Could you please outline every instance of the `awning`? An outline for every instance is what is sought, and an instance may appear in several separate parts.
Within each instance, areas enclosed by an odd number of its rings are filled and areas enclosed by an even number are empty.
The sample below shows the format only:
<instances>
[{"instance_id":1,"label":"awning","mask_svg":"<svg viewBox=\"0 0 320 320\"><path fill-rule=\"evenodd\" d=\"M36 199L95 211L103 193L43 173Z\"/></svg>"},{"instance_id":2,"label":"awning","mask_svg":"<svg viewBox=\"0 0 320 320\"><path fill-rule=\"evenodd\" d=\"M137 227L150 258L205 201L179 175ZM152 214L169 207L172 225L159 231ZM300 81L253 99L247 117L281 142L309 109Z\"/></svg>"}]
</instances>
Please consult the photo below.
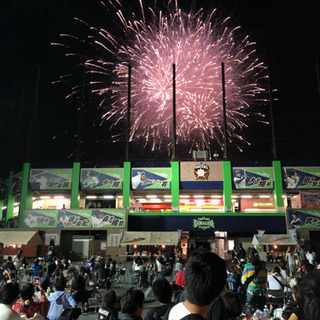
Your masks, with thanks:
<instances>
[{"instance_id":1,"label":"awning","mask_svg":"<svg viewBox=\"0 0 320 320\"><path fill-rule=\"evenodd\" d=\"M5 245L25 245L30 244L39 245L43 245L43 241L39 235L40 234L36 231L17 231L13 229L10 230L12 231L0 231L0 242L4 244Z\"/></svg>"},{"instance_id":2,"label":"awning","mask_svg":"<svg viewBox=\"0 0 320 320\"><path fill-rule=\"evenodd\" d=\"M179 240L178 237L179 232L130 232L126 231L121 242L121 244L126 245L130 244L135 245L133 244L140 245L177 245Z\"/></svg>"},{"instance_id":3,"label":"awning","mask_svg":"<svg viewBox=\"0 0 320 320\"><path fill-rule=\"evenodd\" d=\"M258 235L254 235L252 240L252 244L255 245L280 245L295 245L296 243L289 234L264 234L261 239L259 243L258 239Z\"/></svg>"}]
</instances>

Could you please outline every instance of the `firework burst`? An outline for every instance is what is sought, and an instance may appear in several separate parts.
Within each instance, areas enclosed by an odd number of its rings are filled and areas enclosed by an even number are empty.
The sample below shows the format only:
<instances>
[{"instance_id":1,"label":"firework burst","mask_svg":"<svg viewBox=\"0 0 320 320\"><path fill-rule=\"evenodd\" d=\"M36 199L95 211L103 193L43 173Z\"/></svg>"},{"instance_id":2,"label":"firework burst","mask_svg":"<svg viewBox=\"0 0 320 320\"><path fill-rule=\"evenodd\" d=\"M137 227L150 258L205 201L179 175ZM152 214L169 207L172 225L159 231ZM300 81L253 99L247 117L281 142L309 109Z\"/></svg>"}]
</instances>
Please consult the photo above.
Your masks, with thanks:
<instances>
[{"instance_id":1,"label":"firework burst","mask_svg":"<svg viewBox=\"0 0 320 320\"><path fill-rule=\"evenodd\" d=\"M128 14L123 8L121 1L111 1L103 4L110 14L110 4L118 22L119 30L112 33L105 29L87 26L92 32L86 41L73 36L63 35L82 42L96 49L94 57L85 56L86 71L89 76L91 91L99 97L100 107L105 109L103 120L111 120L113 126L127 118L128 94L128 64L131 64L131 116L130 141L145 139L145 145L151 144L153 150L160 149L165 145L170 147L172 139L173 81L173 63L176 69L176 127L177 143L187 143L190 148L209 148L213 143L222 147L223 137L222 87L221 80L221 62L225 64L225 82L227 110L227 132L228 140L235 143L241 151L242 144L247 142L242 135L243 128L247 127L250 117L262 120L263 114L252 112L250 105L263 100L264 89L258 84L265 76L265 66L255 56L254 44L246 36L238 40L240 34L239 27L229 28L229 18L220 21L215 10L206 16L203 9L193 13L184 13L176 3L168 3L168 10L164 11L144 7L144 3L140 0L138 12ZM79 93L79 86L74 88L71 96Z\"/></svg>"}]
</instances>

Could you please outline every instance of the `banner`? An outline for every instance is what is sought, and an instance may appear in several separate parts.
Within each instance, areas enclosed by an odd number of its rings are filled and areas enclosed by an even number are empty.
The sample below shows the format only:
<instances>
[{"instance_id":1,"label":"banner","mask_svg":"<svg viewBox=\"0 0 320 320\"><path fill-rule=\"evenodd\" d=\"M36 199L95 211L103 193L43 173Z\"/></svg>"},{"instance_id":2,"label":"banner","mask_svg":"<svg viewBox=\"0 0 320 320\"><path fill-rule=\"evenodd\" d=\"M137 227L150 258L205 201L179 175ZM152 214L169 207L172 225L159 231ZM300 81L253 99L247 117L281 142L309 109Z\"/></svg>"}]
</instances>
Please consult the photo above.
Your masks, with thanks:
<instances>
[{"instance_id":1,"label":"banner","mask_svg":"<svg viewBox=\"0 0 320 320\"><path fill-rule=\"evenodd\" d=\"M97 210L92 210L92 228L111 227L125 227L126 215L126 210L124 209L95 209Z\"/></svg>"},{"instance_id":2,"label":"banner","mask_svg":"<svg viewBox=\"0 0 320 320\"><path fill-rule=\"evenodd\" d=\"M30 183L30 189L34 191L45 190L71 190L72 173L72 169L32 169L30 172L29 185Z\"/></svg>"},{"instance_id":3,"label":"banner","mask_svg":"<svg viewBox=\"0 0 320 320\"><path fill-rule=\"evenodd\" d=\"M223 190L223 171L222 162L216 161L191 162L187 161L188 162L180 162L180 185L182 190Z\"/></svg>"},{"instance_id":4,"label":"banner","mask_svg":"<svg viewBox=\"0 0 320 320\"><path fill-rule=\"evenodd\" d=\"M132 176L131 181L133 190L140 189L170 189L171 181L171 168L136 168L132 170Z\"/></svg>"},{"instance_id":5,"label":"banner","mask_svg":"<svg viewBox=\"0 0 320 320\"><path fill-rule=\"evenodd\" d=\"M320 192L318 191L308 191L310 192L305 191L301 191L300 193L301 199L301 208L306 209L320 209Z\"/></svg>"},{"instance_id":6,"label":"banner","mask_svg":"<svg viewBox=\"0 0 320 320\"><path fill-rule=\"evenodd\" d=\"M290 229L299 228L308 228L312 229L313 228L317 229L320 228L320 210L303 210L289 209L287 210L288 216L288 226Z\"/></svg>"},{"instance_id":7,"label":"banner","mask_svg":"<svg viewBox=\"0 0 320 320\"><path fill-rule=\"evenodd\" d=\"M22 171L13 176L12 185L12 195L16 195L20 193L21 192L22 180Z\"/></svg>"},{"instance_id":8,"label":"banner","mask_svg":"<svg viewBox=\"0 0 320 320\"><path fill-rule=\"evenodd\" d=\"M295 240L296 244L298 242L297 238L297 234L296 229L290 229L288 230L290 235L294 242Z\"/></svg>"},{"instance_id":9,"label":"banner","mask_svg":"<svg viewBox=\"0 0 320 320\"><path fill-rule=\"evenodd\" d=\"M24 228L53 228L57 227L57 211L59 210L25 210L24 212L23 225Z\"/></svg>"},{"instance_id":10,"label":"banner","mask_svg":"<svg viewBox=\"0 0 320 320\"><path fill-rule=\"evenodd\" d=\"M91 227L91 210L73 209L71 210L58 210L58 216L57 227L60 228L80 228Z\"/></svg>"},{"instance_id":11,"label":"banner","mask_svg":"<svg viewBox=\"0 0 320 320\"><path fill-rule=\"evenodd\" d=\"M283 178L284 188L289 189L320 189L320 167L283 167Z\"/></svg>"},{"instance_id":12,"label":"banner","mask_svg":"<svg viewBox=\"0 0 320 320\"><path fill-rule=\"evenodd\" d=\"M232 170L233 181L235 189L273 189L273 168L265 167L260 168L254 167L244 167L242 168L238 167L234 167Z\"/></svg>"},{"instance_id":13,"label":"banner","mask_svg":"<svg viewBox=\"0 0 320 320\"><path fill-rule=\"evenodd\" d=\"M7 198L8 196L9 180L10 179L7 179L1 183L0 186L0 200L3 200Z\"/></svg>"},{"instance_id":14,"label":"banner","mask_svg":"<svg viewBox=\"0 0 320 320\"><path fill-rule=\"evenodd\" d=\"M81 169L81 189L84 190L94 189L99 190L109 190L122 189L123 177L123 168L96 168L92 169Z\"/></svg>"},{"instance_id":15,"label":"banner","mask_svg":"<svg viewBox=\"0 0 320 320\"><path fill-rule=\"evenodd\" d=\"M257 237L259 244L260 242L262 237L265 232L265 230L258 230L258 234Z\"/></svg>"},{"instance_id":16,"label":"banner","mask_svg":"<svg viewBox=\"0 0 320 320\"><path fill-rule=\"evenodd\" d=\"M41 209L37 210L24 210L23 228L95 228L126 227L126 209L73 209L69 210L65 209L59 210L50 210Z\"/></svg>"}]
</instances>

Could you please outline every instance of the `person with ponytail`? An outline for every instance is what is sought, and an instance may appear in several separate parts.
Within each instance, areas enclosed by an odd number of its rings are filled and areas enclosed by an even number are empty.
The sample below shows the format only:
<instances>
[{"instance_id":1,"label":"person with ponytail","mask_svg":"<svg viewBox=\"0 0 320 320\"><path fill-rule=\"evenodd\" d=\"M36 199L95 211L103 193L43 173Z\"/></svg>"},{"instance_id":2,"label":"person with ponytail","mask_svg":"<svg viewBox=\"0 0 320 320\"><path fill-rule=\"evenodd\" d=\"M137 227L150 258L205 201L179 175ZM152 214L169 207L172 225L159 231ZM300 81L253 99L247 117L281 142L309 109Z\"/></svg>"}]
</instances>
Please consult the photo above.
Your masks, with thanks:
<instances>
[{"instance_id":1,"label":"person with ponytail","mask_svg":"<svg viewBox=\"0 0 320 320\"><path fill-rule=\"evenodd\" d=\"M45 318L46 318L50 304L46 297L42 287L41 282L38 286L41 296L40 302L35 302L33 299L35 289L34 284L28 283L20 286L20 294L21 298L18 302L14 304L12 309L21 315L25 314L28 318L32 318L36 313L40 314Z\"/></svg>"}]
</instances>

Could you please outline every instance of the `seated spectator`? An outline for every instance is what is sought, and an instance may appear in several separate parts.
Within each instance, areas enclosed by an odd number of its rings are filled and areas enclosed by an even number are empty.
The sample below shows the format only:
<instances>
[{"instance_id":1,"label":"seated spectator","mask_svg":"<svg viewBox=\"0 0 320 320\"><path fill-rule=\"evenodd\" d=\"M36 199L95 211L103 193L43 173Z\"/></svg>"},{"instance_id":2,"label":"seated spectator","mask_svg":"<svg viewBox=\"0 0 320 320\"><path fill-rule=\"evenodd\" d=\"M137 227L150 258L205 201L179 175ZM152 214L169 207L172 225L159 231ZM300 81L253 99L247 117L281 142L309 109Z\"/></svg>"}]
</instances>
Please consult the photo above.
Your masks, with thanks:
<instances>
[{"instance_id":1,"label":"seated spectator","mask_svg":"<svg viewBox=\"0 0 320 320\"><path fill-rule=\"evenodd\" d=\"M118 311L115 307L116 301L117 301L117 297L114 291L113 290L109 290L104 296L104 302L102 306L98 309L98 320L118 320Z\"/></svg>"},{"instance_id":2,"label":"seated spectator","mask_svg":"<svg viewBox=\"0 0 320 320\"><path fill-rule=\"evenodd\" d=\"M89 268L85 268L85 272L83 276L85 280L85 287L86 293L88 297L91 297L95 286L97 282L97 280L95 274Z\"/></svg>"},{"instance_id":3,"label":"seated spectator","mask_svg":"<svg viewBox=\"0 0 320 320\"><path fill-rule=\"evenodd\" d=\"M2 268L4 271L10 269L12 271L16 272L16 269L12 261L12 257L10 256L8 256L7 261L2 267Z\"/></svg>"},{"instance_id":4,"label":"seated spectator","mask_svg":"<svg viewBox=\"0 0 320 320\"><path fill-rule=\"evenodd\" d=\"M72 296L79 307L79 305L84 309L85 309L88 302L89 297L86 292L85 289L85 282L84 278L80 275L74 276L71 282L71 283Z\"/></svg>"},{"instance_id":5,"label":"seated spectator","mask_svg":"<svg viewBox=\"0 0 320 320\"><path fill-rule=\"evenodd\" d=\"M162 278L155 280L152 286L153 293L157 301L159 301L161 305L160 306L151 308L144 319L145 320L150 320L154 319L157 320L161 320L169 308L173 305L171 301L172 297L172 291L171 287L169 283L166 279L160 279Z\"/></svg>"},{"instance_id":6,"label":"seated spectator","mask_svg":"<svg viewBox=\"0 0 320 320\"><path fill-rule=\"evenodd\" d=\"M32 318L36 312L40 314L45 318L46 318L48 312L49 306L49 302L46 297L42 287L41 282L38 286L41 296L40 302L34 302L33 297L35 292L33 284L28 283L21 286L20 291L21 298L18 302L14 304L12 309L21 315L24 314L29 318Z\"/></svg>"},{"instance_id":7,"label":"seated spectator","mask_svg":"<svg viewBox=\"0 0 320 320\"><path fill-rule=\"evenodd\" d=\"M227 314L227 319L230 320L238 319L242 312L242 307L241 302L239 298L235 293L231 292L227 292L222 296L223 304L224 302L225 311Z\"/></svg>"},{"instance_id":8,"label":"seated spectator","mask_svg":"<svg viewBox=\"0 0 320 320\"><path fill-rule=\"evenodd\" d=\"M207 314L207 320L226 320L225 317L225 310L223 301L220 297L213 302ZM186 292L187 291L183 290L179 292L181 293L177 293L175 297L174 303L178 303L183 302L186 300ZM168 311L164 317L164 320L168 320L168 315ZM199 319L198 315L194 315ZM187 315L192 317L192 314Z\"/></svg>"},{"instance_id":9,"label":"seated spectator","mask_svg":"<svg viewBox=\"0 0 320 320\"><path fill-rule=\"evenodd\" d=\"M122 320L141 320L142 313L143 309L144 293L140 290L133 288L129 288L124 295L121 300L121 304Z\"/></svg>"},{"instance_id":10,"label":"seated spectator","mask_svg":"<svg viewBox=\"0 0 320 320\"><path fill-rule=\"evenodd\" d=\"M50 306L49 311L47 317L50 320L58 320L65 308L74 308L76 307L76 303L70 292L66 292L64 291L66 286L66 279L63 277L59 277L55 279L54 286L56 290L56 291L49 296L48 299L50 302Z\"/></svg>"},{"instance_id":11,"label":"seated spectator","mask_svg":"<svg viewBox=\"0 0 320 320\"><path fill-rule=\"evenodd\" d=\"M281 276L280 272L280 268L276 266L277 267L274 267L271 273L267 275L268 291L267 289L268 297L267 301L268 305L270 302L270 306L269 310L271 314L272 313L274 304L282 305L284 303L285 293L287 293L289 289L288 289L286 280Z\"/></svg>"},{"instance_id":12,"label":"seated spectator","mask_svg":"<svg viewBox=\"0 0 320 320\"><path fill-rule=\"evenodd\" d=\"M99 263L99 267L97 271L96 270L96 275L97 281L101 283L106 281L107 277L108 277L107 274L107 270L105 266L105 263L102 259Z\"/></svg>"},{"instance_id":13,"label":"seated spectator","mask_svg":"<svg viewBox=\"0 0 320 320\"><path fill-rule=\"evenodd\" d=\"M285 280L287 281L288 277L287 270L287 264L285 260L283 260L279 263L280 273Z\"/></svg>"},{"instance_id":14,"label":"seated spectator","mask_svg":"<svg viewBox=\"0 0 320 320\"><path fill-rule=\"evenodd\" d=\"M301 268L302 272L306 274L314 269L315 267L314 265L310 264L308 260L306 260L302 262L302 264Z\"/></svg>"},{"instance_id":15,"label":"seated spectator","mask_svg":"<svg viewBox=\"0 0 320 320\"><path fill-rule=\"evenodd\" d=\"M37 257L34 261L34 263L31 267L31 270L34 270L33 276L36 277L41 277L42 273L42 267L39 263L39 259Z\"/></svg>"},{"instance_id":16,"label":"seated spectator","mask_svg":"<svg viewBox=\"0 0 320 320\"><path fill-rule=\"evenodd\" d=\"M56 268L57 267L53 264L51 264L47 266L45 271L41 279L42 286L45 292L46 291L49 287L52 292L54 289L54 272Z\"/></svg>"},{"instance_id":17,"label":"seated spectator","mask_svg":"<svg viewBox=\"0 0 320 320\"><path fill-rule=\"evenodd\" d=\"M291 320L294 319L305 320L316 319L320 319L320 270L314 270L307 273L302 279L299 283L297 287L296 298L298 306L298 312L291 315L289 319ZM292 315L294 315L298 318L296 318Z\"/></svg>"},{"instance_id":18,"label":"seated spectator","mask_svg":"<svg viewBox=\"0 0 320 320\"><path fill-rule=\"evenodd\" d=\"M12 307L18 298L19 296L19 285L16 283L9 282L4 285L0 288L0 319L3 320L21 320L20 315L13 310L12 311Z\"/></svg>"},{"instance_id":19,"label":"seated spectator","mask_svg":"<svg viewBox=\"0 0 320 320\"><path fill-rule=\"evenodd\" d=\"M272 270L272 271L267 277L268 286L268 290L277 291L278 290L282 297L284 293L288 292L287 282L282 276L280 273L280 268L276 266ZM282 303L283 298L278 299L270 293L268 293L268 298L270 301Z\"/></svg>"},{"instance_id":20,"label":"seated spectator","mask_svg":"<svg viewBox=\"0 0 320 320\"><path fill-rule=\"evenodd\" d=\"M282 319L286 320L290 319L291 316L294 312L294 314L298 314L297 308L296 295L295 297L297 286L297 285L296 285L292 287L292 295L284 309L282 313ZM297 320L296 315L293 315L291 319L293 319ZM298 280L297 283L298 284L298 282L301 280Z\"/></svg>"},{"instance_id":21,"label":"seated spectator","mask_svg":"<svg viewBox=\"0 0 320 320\"><path fill-rule=\"evenodd\" d=\"M20 249L17 253L15 257L14 255L13 262L16 269L16 270L20 270L18 269L22 266L23 258L24 258L23 255L23 250Z\"/></svg>"},{"instance_id":22,"label":"seated spectator","mask_svg":"<svg viewBox=\"0 0 320 320\"><path fill-rule=\"evenodd\" d=\"M181 286L171 282L170 285L171 285L172 295L172 299L171 297L172 302L178 301L178 298L184 290L185 289Z\"/></svg>"},{"instance_id":23,"label":"seated spectator","mask_svg":"<svg viewBox=\"0 0 320 320\"><path fill-rule=\"evenodd\" d=\"M241 275L240 270L242 269L235 264L233 264L229 270L227 279L228 289L229 292L237 293L238 289L238 288L241 284Z\"/></svg>"},{"instance_id":24,"label":"seated spectator","mask_svg":"<svg viewBox=\"0 0 320 320\"><path fill-rule=\"evenodd\" d=\"M291 305L287 305L289 306L286 306L282 313L282 320L288 320L291 316L294 310L294 307Z\"/></svg>"},{"instance_id":25,"label":"seated spectator","mask_svg":"<svg viewBox=\"0 0 320 320\"><path fill-rule=\"evenodd\" d=\"M168 318L170 320L179 320L191 314L199 319L208 317L206 316L213 303L222 293L226 284L226 269L224 260L217 255L203 248L200 248L192 252L185 267L185 275L186 287L185 292L186 296L186 300L177 304L170 310Z\"/></svg>"},{"instance_id":26,"label":"seated spectator","mask_svg":"<svg viewBox=\"0 0 320 320\"><path fill-rule=\"evenodd\" d=\"M108 277L110 278L114 275L116 274L116 261L114 260L112 260L109 265L107 272ZM142 261L141 259L141 263L142 265Z\"/></svg>"}]
</instances>

